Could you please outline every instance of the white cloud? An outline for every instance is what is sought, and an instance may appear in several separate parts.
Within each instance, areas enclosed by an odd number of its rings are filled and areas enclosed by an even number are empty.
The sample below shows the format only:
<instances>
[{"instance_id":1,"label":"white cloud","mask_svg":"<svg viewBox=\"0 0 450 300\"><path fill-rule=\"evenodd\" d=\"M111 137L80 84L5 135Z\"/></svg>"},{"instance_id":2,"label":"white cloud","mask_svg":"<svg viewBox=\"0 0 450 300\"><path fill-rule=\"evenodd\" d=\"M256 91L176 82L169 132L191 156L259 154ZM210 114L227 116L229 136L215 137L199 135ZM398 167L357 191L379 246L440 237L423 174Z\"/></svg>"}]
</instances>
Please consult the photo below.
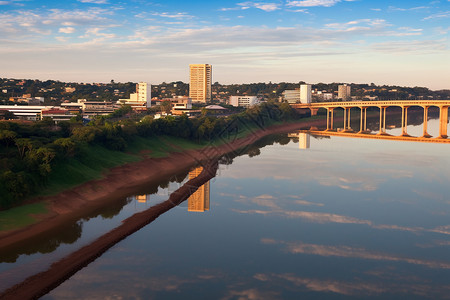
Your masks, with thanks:
<instances>
[{"instance_id":1,"label":"white cloud","mask_svg":"<svg viewBox=\"0 0 450 300\"><path fill-rule=\"evenodd\" d=\"M376 51L394 54L417 53L415 54L430 53L434 53L444 51L448 51L448 43L446 39L440 40L425 40L403 41L384 42L371 44L371 48Z\"/></svg>"},{"instance_id":2,"label":"white cloud","mask_svg":"<svg viewBox=\"0 0 450 300\"><path fill-rule=\"evenodd\" d=\"M255 8L260 9L267 12L271 12L280 9L281 4L273 3L255 2L251 2L250 1L241 3L236 4L238 5L237 7L227 8L222 8L218 10L221 11L225 11L242 10L246 10L250 8Z\"/></svg>"},{"instance_id":3,"label":"white cloud","mask_svg":"<svg viewBox=\"0 0 450 300\"><path fill-rule=\"evenodd\" d=\"M429 16L423 19L424 20L438 19L445 18L449 18L450 16L450 11L446 11L444 12L440 12Z\"/></svg>"},{"instance_id":4,"label":"white cloud","mask_svg":"<svg viewBox=\"0 0 450 300\"><path fill-rule=\"evenodd\" d=\"M181 12L172 14L167 12L162 12L164 13L154 13L151 15L167 18L173 18L177 19L186 18L192 18L194 17L184 12Z\"/></svg>"},{"instance_id":5,"label":"white cloud","mask_svg":"<svg viewBox=\"0 0 450 300\"><path fill-rule=\"evenodd\" d=\"M90 28L86 30L85 35L79 37L82 38L88 38L92 36L101 37L105 39L109 39L117 37L116 36L115 34L99 32L104 29L102 28ZM103 41L103 39L99 40L96 41Z\"/></svg>"},{"instance_id":6,"label":"white cloud","mask_svg":"<svg viewBox=\"0 0 450 300\"><path fill-rule=\"evenodd\" d=\"M391 11L409 11L426 10L430 8L431 7L425 6L416 7L408 8L400 8L392 6L390 6L389 9Z\"/></svg>"},{"instance_id":7,"label":"white cloud","mask_svg":"<svg viewBox=\"0 0 450 300\"><path fill-rule=\"evenodd\" d=\"M65 28L60 28L58 32L63 33L70 34L75 32L75 28L71 27L63 27Z\"/></svg>"},{"instance_id":8,"label":"white cloud","mask_svg":"<svg viewBox=\"0 0 450 300\"><path fill-rule=\"evenodd\" d=\"M102 4L106 4L109 2L106 0L79 0L79 2L84 3Z\"/></svg>"},{"instance_id":9,"label":"white cloud","mask_svg":"<svg viewBox=\"0 0 450 300\"><path fill-rule=\"evenodd\" d=\"M257 8L263 10L267 12L271 12L280 9L280 4L274 3L253 2L242 2L244 3L239 3L237 4L243 8L241 9L246 9L252 7Z\"/></svg>"},{"instance_id":10,"label":"white cloud","mask_svg":"<svg viewBox=\"0 0 450 300\"><path fill-rule=\"evenodd\" d=\"M287 1L287 6L292 7L314 7L318 6L329 7L333 6L342 1L342 0L305 0L301 1ZM355 0L343 0L345 1L350 2Z\"/></svg>"}]
</instances>

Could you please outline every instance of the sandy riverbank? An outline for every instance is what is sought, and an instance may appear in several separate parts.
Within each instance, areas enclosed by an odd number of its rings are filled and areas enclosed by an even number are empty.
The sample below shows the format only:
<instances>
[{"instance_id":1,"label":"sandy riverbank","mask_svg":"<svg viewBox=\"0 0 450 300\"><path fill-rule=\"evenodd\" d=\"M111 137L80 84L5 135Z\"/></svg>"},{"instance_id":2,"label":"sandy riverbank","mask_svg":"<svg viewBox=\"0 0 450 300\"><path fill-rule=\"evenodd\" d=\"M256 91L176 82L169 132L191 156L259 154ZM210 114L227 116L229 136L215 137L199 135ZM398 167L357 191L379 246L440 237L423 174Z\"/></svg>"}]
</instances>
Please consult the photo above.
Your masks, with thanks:
<instances>
[{"instance_id":1,"label":"sandy riverbank","mask_svg":"<svg viewBox=\"0 0 450 300\"><path fill-rule=\"evenodd\" d=\"M24 228L0 233L0 249L9 247L19 244L23 241L34 238L59 226L70 220L76 220L103 206L108 205L109 201L129 195L136 187L149 182L156 181L160 178L170 176L200 163L237 150L258 140L266 135L286 132L299 129L307 129L311 126L322 126L326 120L322 119L317 119L292 123L281 124L258 130L243 138L236 139L224 145L173 153L164 158L149 158L110 169L102 179L91 181L53 196L43 197L35 200L48 203L49 211L46 215L40 216L39 222Z\"/></svg>"}]
</instances>

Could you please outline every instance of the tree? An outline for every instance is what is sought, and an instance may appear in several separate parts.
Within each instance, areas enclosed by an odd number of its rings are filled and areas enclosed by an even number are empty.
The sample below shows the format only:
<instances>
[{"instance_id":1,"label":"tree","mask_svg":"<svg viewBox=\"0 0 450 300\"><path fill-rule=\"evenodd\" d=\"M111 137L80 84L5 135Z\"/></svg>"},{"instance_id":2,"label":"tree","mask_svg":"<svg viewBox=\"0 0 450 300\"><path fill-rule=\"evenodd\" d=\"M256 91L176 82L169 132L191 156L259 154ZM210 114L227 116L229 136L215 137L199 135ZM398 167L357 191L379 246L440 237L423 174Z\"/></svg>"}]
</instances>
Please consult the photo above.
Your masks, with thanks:
<instances>
[{"instance_id":1,"label":"tree","mask_svg":"<svg viewBox=\"0 0 450 300\"><path fill-rule=\"evenodd\" d=\"M3 143L9 148L9 145L13 142L17 135L14 131L8 130L0 130L0 141Z\"/></svg>"},{"instance_id":2,"label":"tree","mask_svg":"<svg viewBox=\"0 0 450 300\"><path fill-rule=\"evenodd\" d=\"M22 159L25 157L26 151L27 151L33 148L33 144L31 139L27 138L20 138L15 140L15 143L18 149L20 158Z\"/></svg>"},{"instance_id":3,"label":"tree","mask_svg":"<svg viewBox=\"0 0 450 300\"><path fill-rule=\"evenodd\" d=\"M164 113L168 114L171 112L172 106L172 105L170 101L162 101L160 105L161 111L162 112L166 112Z\"/></svg>"}]
</instances>

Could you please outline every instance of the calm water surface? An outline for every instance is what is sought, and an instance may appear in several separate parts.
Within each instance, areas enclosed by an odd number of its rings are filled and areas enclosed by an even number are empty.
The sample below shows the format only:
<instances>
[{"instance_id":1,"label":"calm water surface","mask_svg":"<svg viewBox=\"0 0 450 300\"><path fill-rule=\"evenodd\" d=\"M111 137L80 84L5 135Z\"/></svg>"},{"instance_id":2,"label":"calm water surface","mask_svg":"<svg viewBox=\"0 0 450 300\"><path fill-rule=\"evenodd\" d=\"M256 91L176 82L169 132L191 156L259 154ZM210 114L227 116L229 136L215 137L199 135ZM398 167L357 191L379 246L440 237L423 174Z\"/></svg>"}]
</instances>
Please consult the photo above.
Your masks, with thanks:
<instances>
[{"instance_id":1,"label":"calm water surface","mask_svg":"<svg viewBox=\"0 0 450 300\"><path fill-rule=\"evenodd\" d=\"M168 212L149 225L123 241L47 295L43 299L319 299L362 299L431 299L450 298L450 178L449 144L428 144L333 137L317 139L311 136L310 149L299 149L298 140L285 137L275 137L279 143L249 150L249 154L234 158L232 164L222 165L217 175L199 198L209 197L209 210L193 212L188 201ZM69 248L88 242L127 216L165 199L180 183L173 182L168 188L159 188L157 193L146 197L128 198L126 205L107 219L101 215L79 223L82 228L76 243L63 244L51 255L62 255ZM4 273L11 273L31 261L45 261L45 254L20 255L15 264L1 263ZM421 136L422 126L409 126L408 133ZM429 126L436 129L438 121L430 121ZM390 133L400 135L399 129L391 129Z\"/></svg>"}]
</instances>

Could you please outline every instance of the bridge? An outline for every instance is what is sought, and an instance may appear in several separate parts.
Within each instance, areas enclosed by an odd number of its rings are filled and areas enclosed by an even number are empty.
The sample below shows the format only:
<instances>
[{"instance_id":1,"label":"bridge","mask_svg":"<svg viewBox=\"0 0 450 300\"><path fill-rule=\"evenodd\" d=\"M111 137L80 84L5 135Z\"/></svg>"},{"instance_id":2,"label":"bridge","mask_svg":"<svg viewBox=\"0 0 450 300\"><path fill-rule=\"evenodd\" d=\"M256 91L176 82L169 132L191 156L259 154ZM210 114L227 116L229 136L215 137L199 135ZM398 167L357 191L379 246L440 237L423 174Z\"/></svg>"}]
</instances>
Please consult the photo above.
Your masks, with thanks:
<instances>
[{"instance_id":1,"label":"bridge","mask_svg":"<svg viewBox=\"0 0 450 300\"><path fill-rule=\"evenodd\" d=\"M386 132L386 109L389 107L400 107L402 111L402 120L401 124L402 132L401 136L408 137L407 128L408 118L407 114L410 107L422 107L424 116L423 120L423 133L422 138L431 138L427 131L428 111L430 107L435 107L439 108L440 115L439 120L439 134L438 139L447 139L448 108L450 107L450 100L394 100L390 101L362 101L340 102L324 102L304 104L300 103L290 105L296 109L309 109L312 115L316 115L318 110L321 108L327 109L327 131L333 131L334 117L334 110L340 108L344 110L344 121L343 132L352 132L350 125L351 113L351 108L356 108L360 110L360 129L359 133L363 133L367 132L367 108L374 107L379 108L379 114L380 126L378 135L388 135Z\"/></svg>"}]
</instances>

